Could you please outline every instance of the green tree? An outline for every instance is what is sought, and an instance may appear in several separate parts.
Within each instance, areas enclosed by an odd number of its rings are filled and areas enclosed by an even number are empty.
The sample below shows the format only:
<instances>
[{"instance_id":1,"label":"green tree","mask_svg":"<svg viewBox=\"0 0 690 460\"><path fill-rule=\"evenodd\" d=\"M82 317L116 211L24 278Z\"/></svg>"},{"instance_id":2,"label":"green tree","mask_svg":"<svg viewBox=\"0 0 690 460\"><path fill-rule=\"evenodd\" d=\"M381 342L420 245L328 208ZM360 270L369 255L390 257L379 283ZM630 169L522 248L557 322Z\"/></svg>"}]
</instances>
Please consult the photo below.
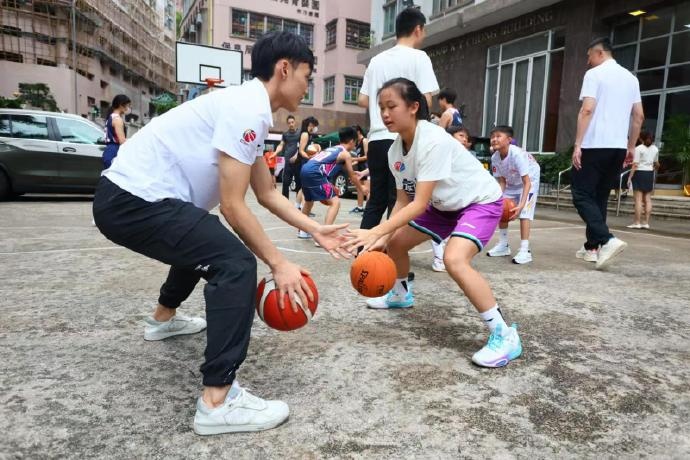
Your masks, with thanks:
<instances>
[{"instance_id":1,"label":"green tree","mask_svg":"<svg viewBox=\"0 0 690 460\"><path fill-rule=\"evenodd\" d=\"M25 103L33 107L40 108L45 110L56 111L58 110L57 104L53 96L50 91L50 88L44 83L19 83L20 99Z\"/></svg>"},{"instance_id":2,"label":"green tree","mask_svg":"<svg viewBox=\"0 0 690 460\"><path fill-rule=\"evenodd\" d=\"M17 98L16 99L6 98L0 96L0 108L11 108L20 109L22 103L21 99Z\"/></svg>"},{"instance_id":3,"label":"green tree","mask_svg":"<svg viewBox=\"0 0 690 460\"><path fill-rule=\"evenodd\" d=\"M681 164L683 169L683 184L690 183L690 115L684 114L678 114L670 117L666 120L662 137L663 143L662 154L673 158Z\"/></svg>"},{"instance_id":4,"label":"green tree","mask_svg":"<svg viewBox=\"0 0 690 460\"><path fill-rule=\"evenodd\" d=\"M177 106L178 104L177 100L174 95L168 93L164 93L159 96L150 100L155 109L157 115L161 115L166 112Z\"/></svg>"},{"instance_id":5,"label":"green tree","mask_svg":"<svg viewBox=\"0 0 690 460\"><path fill-rule=\"evenodd\" d=\"M179 40L181 33L181 31L182 13L178 11L176 13L176 36Z\"/></svg>"}]
</instances>

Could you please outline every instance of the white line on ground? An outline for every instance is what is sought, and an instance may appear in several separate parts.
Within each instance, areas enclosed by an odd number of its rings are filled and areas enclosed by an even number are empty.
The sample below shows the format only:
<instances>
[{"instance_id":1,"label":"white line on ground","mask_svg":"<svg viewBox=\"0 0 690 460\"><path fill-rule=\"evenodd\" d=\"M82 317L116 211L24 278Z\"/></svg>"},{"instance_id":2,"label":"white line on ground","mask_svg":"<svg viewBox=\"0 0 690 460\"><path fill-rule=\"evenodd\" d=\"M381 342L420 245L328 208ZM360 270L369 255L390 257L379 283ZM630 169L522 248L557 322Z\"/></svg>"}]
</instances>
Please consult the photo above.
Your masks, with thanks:
<instances>
[{"instance_id":1,"label":"white line on ground","mask_svg":"<svg viewBox=\"0 0 690 460\"><path fill-rule=\"evenodd\" d=\"M108 247L103 247L81 248L53 249L49 250L24 251L6 252L0 252L0 255L6 255L29 254L52 253L73 252L97 251L102 250L106 250L127 249L120 246L110 246Z\"/></svg>"}]
</instances>

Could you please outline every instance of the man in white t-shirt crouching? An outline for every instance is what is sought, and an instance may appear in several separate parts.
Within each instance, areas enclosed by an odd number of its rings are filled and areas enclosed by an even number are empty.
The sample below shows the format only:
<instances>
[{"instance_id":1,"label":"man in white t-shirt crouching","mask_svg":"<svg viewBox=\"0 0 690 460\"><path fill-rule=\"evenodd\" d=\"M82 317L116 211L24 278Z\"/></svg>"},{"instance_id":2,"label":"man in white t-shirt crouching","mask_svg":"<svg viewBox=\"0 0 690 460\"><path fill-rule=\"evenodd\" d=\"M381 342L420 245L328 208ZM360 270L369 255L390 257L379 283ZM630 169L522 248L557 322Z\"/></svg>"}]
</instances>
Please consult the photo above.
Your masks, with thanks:
<instances>
[{"instance_id":1,"label":"man in white t-shirt crouching","mask_svg":"<svg viewBox=\"0 0 690 460\"><path fill-rule=\"evenodd\" d=\"M591 42L587 50L589 64L592 68L585 73L580 97L582 104L578 117L576 138L572 158L572 192L573 202L580 216L586 224L586 241L583 247L576 252L576 257L595 262L597 270L603 268L628 245L612 235L607 225L607 205L611 190L616 186L627 152L632 157L644 117L638 81L636 77L612 58L612 48L608 38L600 38Z\"/></svg>"},{"instance_id":2,"label":"man in white t-shirt crouching","mask_svg":"<svg viewBox=\"0 0 690 460\"><path fill-rule=\"evenodd\" d=\"M152 316L145 321L144 340L158 340L207 330L205 361L201 368L204 388L197 402L193 430L200 435L263 430L277 426L289 417L288 405L281 401L265 401L248 393L236 380L236 373L246 357L254 314L257 279L256 255L269 267L280 295L281 307L297 309L295 299L305 302L312 294L302 275L304 269L287 260L271 241L257 218L244 201L250 185L260 204L287 223L310 233L319 244L334 256L347 255L339 247L343 240L336 232L343 227L319 225L300 212L274 187L267 165L262 159L264 141L272 124L272 113L281 108L294 111L305 93L315 60L304 38L288 32L274 32L264 35L255 45L252 52L252 80L207 94L187 102L154 119L122 146L111 168L105 171L95 193L93 208L95 222L101 232L113 242L171 266ZM175 313L203 277L207 282L204 291L207 319L186 317ZM221 213L239 237L230 232L210 210L219 205ZM282 305L285 293L294 305Z\"/></svg>"}]
</instances>

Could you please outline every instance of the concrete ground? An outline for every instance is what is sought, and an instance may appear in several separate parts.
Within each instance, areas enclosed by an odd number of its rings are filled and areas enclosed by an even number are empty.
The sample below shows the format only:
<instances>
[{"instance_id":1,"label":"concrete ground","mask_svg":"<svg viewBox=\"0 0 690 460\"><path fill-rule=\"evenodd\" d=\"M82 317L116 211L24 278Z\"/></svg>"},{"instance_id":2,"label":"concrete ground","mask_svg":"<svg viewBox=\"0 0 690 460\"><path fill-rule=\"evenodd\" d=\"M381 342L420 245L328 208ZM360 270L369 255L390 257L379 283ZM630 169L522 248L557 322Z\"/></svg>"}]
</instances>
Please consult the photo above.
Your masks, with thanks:
<instances>
[{"instance_id":1,"label":"concrete ground","mask_svg":"<svg viewBox=\"0 0 690 460\"><path fill-rule=\"evenodd\" d=\"M145 344L141 321L153 307L167 267L109 243L90 223L90 203L87 199L30 197L0 206L0 458L557 458L688 458L690 454L690 312L690 239L645 232L616 232L631 246L606 272L595 271L592 264L573 258L583 239L583 226L574 219L536 221L532 239L534 262L526 267L478 255L475 265L487 276L509 320L519 323L524 349L522 358L499 370L474 367L469 358L486 340L486 331L472 307L447 275L430 271L430 246L420 246L412 256L417 304L408 311L370 311L349 284L347 262L332 260L308 241L296 240L295 231L252 203L271 238L292 260L312 270L321 296L317 318L304 329L289 334L270 330L256 318L248 358L239 374L240 382L262 397L283 399L291 405L291 417L284 426L262 433L198 437L191 430L195 401L201 387L199 368L205 344L204 333ZM204 315L201 284L181 310L188 314ZM359 219L346 213L355 203L346 200L339 219L357 225ZM519 238L513 227L510 240L517 247ZM324 206L316 205L318 219L324 216Z\"/></svg>"}]
</instances>

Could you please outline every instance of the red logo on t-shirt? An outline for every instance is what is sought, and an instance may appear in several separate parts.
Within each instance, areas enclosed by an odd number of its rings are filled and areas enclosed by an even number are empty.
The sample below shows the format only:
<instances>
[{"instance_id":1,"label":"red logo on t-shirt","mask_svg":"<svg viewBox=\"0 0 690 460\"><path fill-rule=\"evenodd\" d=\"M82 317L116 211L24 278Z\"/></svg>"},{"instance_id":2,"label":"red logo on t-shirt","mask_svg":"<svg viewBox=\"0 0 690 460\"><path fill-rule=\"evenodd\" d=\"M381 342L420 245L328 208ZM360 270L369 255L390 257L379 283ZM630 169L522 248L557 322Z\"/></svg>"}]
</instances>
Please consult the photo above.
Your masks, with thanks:
<instances>
[{"instance_id":1,"label":"red logo on t-shirt","mask_svg":"<svg viewBox=\"0 0 690 460\"><path fill-rule=\"evenodd\" d=\"M496 166L493 166L492 169L493 172L495 173L497 170Z\"/></svg>"},{"instance_id":2,"label":"red logo on t-shirt","mask_svg":"<svg viewBox=\"0 0 690 460\"><path fill-rule=\"evenodd\" d=\"M394 169L397 171L401 172L405 170L405 164L399 161L394 163Z\"/></svg>"},{"instance_id":3,"label":"red logo on t-shirt","mask_svg":"<svg viewBox=\"0 0 690 460\"><path fill-rule=\"evenodd\" d=\"M256 134L254 130L250 129L248 129L244 131L243 135L243 139L245 143L249 143L253 142L256 138Z\"/></svg>"}]
</instances>

